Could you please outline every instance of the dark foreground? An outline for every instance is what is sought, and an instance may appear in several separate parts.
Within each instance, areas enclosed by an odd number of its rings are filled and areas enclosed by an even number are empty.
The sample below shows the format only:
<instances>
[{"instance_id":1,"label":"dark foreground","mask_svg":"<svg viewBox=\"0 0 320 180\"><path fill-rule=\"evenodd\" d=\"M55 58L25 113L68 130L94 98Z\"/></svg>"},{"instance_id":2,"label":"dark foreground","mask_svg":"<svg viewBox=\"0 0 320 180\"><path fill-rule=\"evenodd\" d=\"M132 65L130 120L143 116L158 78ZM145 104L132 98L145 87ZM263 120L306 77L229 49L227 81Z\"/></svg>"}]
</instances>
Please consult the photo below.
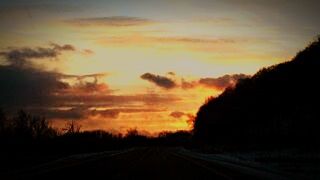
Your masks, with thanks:
<instances>
[{"instance_id":1,"label":"dark foreground","mask_svg":"<svg viewBox=\"0 0 320 180\"><path fill-rule=\"evenodd\" d=\"M0 179L79 179L77 178L86 179L185 179L244 179L264 179L263 177L259 177L256 175L249 175L233 169L227 168L215 163L195 158L179 153L178 148L165 148L154 147L150 148L135 148L124 151L106 152L91 154L87 154L72 156L36 166L17 171L2 174Z\"/></svg>"}]
</instances>

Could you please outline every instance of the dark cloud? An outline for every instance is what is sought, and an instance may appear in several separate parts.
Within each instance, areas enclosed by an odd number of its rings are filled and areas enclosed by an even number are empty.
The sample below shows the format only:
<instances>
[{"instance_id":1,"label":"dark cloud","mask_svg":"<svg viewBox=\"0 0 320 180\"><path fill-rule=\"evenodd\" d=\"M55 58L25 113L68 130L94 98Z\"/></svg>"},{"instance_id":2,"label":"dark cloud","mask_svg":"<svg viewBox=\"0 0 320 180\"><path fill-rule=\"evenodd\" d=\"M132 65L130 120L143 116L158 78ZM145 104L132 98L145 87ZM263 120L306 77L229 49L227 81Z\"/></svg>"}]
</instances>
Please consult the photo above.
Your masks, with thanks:
<instances>
[{"instance_id":1,"label":"dark cloud","mask_svg":"<svg viewBox=\"0 0 320 180\"><path fill-rule=\"evenodd\" d=\"M109 93L110 91L108 87L105 83L99 83L97 80L105 74L92 74L79 76L75 75L67 75L52 71L45 71L32 66L21 66L14 64L10 64L8 65L0 65L0 86L1 84L0 93L0 107L6 107L18 109L21 108L25 108L35 106L45 107L59 104L57 96L72 94L86 94ZM48 57L42 54L38 55L44 51L38 51L34 54L22 53L23 54L18 53L18 58L35 57ZM71 84L66 81L64 81L74 77L77 83ZM67 46L56 47L57 48L69 49L71 48Z\"/></svg>"},{"instance_id":2,"label":"dark cloud","mask_svg":"<svg viewBox=\"0 0 320 180\"><path fill-rule=\"evenodd\" d=\"M143 79L153 83L160 87L164 88L165 89L171 89L176 87L178 85L173 80L167 77L153 74L149 73L146 73L140 76Z\"/></svg>"},{"instance_id":3,"label":"dark cloud","mask_svg":"<svg viewBox=\"0 0 320 180\"><path fill-rule=\"evenodd\" d=\"M63 45L59 45L52 42L48 48L39 47L35 48L8 48L6 51L0 52L0 56L3 56L6 61L8 62L7 65L0 65L0 82L1 86L0 91L0 106L5 107L13 107L18 108L34 106L47 106L56 102L56 96L60 94L77 93L81 92L90 93L105 93L109 91L107 84L97 82L99 77L106 75L104 74L92 74L79 76L77 75L67 75L52 71L45 71L33 65L29 60L33 59L56 58L62 51L75 51L75 47L69 44ZM75 84L70 84L63 80L74 78L79 82ZM93 79L90 81L87 79L89 78Z\"/></svg>"},{"instance_id":4,"label":"dark cloud","mask_svg":"<svg viewBox=\"0 0 320 180\"><path fill-rule=\"evenodd\" d=\"M105 118L117 118L120 112L116 109L104 110L94 110L96 109L90 110L89 108L83 107L72 107L74 108L64 109L60 109L40 108L34 108L28 109L27 108L28 112L43 116L47 118L48 119L62 119L67 120L65 119L75 120L86 119L91 117L92 116L99 116Z\"/></svg>"},{"instance_id":5,"label":"dark cloud","mask_svg":"<svg viewBox=\"0 0 320 180\"><path fill-rule=\"evenodd\" d=\"M78 108L62 109L58 109L40 108L34 108L30 109L27 109L29 113L40 115L48 119L65 119L76 120L86 118L86 109L82 108Z\"/></svg>"},{"instance_id":6,"label":"dark cloud","mask_svg":"<svg viewBox=\"0 0 320 180\"><path fill-rule=\"evenodd\" d=\"M86 18L82 18L74 19L66 21L68 23L73 24L71 25L88 26L96 25L101 26L125 26L138 26L154 23L154 21L148 19L135 17L121 16L112 16L110 17L104 17Z\"/></svg>"},{"instance_id":7,"label":"dark cloud","mask_svg":"<svg viewBox=\"0 0 320 180\"><path fill-rule=\"evenodd\" d=\"M39 68L28 62L29 59L55 58L63 51L75 51L75 47L68 44L64 45L60 45L53 43L51 43L49 48L8 48L8 50L0 53L9 63L8 65L0 65L0 82L1 86L0 91L0 106L5 107L13 107L18 108L34 106L49 106L58 102L56 97L63 93L65 95L70 94L86 94L109 93L110 91L108 87L105 83L99 83L98 79L106 74L101 73L84 75L67 75L52 71L46 71ZM77 83L73 84L67 83L70 81L65 81L73 78Z\"/></svg>"},{"instance_id":8,"label":"dark cloud","mask_svg":"<svg viewBox=\"0 0 320 180\"><path fill-rule=\"evenodd\" d=\"M62 82L59 78L59 74L54 72L48 72L33 68L23 68L10 65L8 66L0 66L0 82L1 86L0 91L0 102L1 106L16 106L20 108L30 105L37 104L46 104L51 101L52 95L60 91L65 89L70 88L69 84Z\"/></svg>"},{"instance_id":9,"label":"dark cloud","mask_svg":"<svg viewBox=\"0 0 320 180\"><path fill-rule=\"evenodd\" d=\"M150 108L151 109L138 108L111 108L113 109L99 110L92 110L89 114L93 116L96 115L108 118L116 118L118 117L120 113L130 113L147 112L158 112L165 111L162 109L156 109Z\"/></svg>"},{"instance_id":10,"label":"dark cloud","mask_svg":"<svg viewBox=\"0 0 320 180\"><path fill-rule=\"evenodd\" d=\"M163 109L155 109L149 108L151 109L139 108L113 108L102 110L93 109L89 107L79 106L75 106L77 107L67 108L66 109L60 108L32 108L26 109L29 111L28 112L39 115L43 116L49 119L74 119L72 120L88 119L91 117L96 116L104 118L108 118L113 119L118 118L119 114L122 113L128 113L149 112L159 112L166 111Z\"/></svg>"},{"instance_id":11,"label":"dark cloud","mask_svg":"<svg viewBox=\"0 0 320 180\"><path fill-rule=\"evenodd\" d=\"M75 47L69 44L61 45L54 43L50 43L50 44L53 48L53 50L60 51L75 51L76 49Z\"/></svg>"},{"instance_id":12,"label":"dark cloud","mask_svg":"<svg viewBox=\"0 0 320 180\"><path fill-rule=\"evenodd\" d=\"M27 60L36 59L43 59L47 58L54 59L58 57L61 53L63 51L75 51L75 48L71 45L68 44L64 45L60 45L52 43L51 42L50 47L43 47L31 48L27 47L21 48L9 48L5 51L0 52L0 56L3 56L11 66L18 66L22 67L27 65L32 66L32 64Z\"/></svg>"},{"instance_id":13,"label":"dark cloud","mask_svg":"<svg viewBox=\"0 0 320 180\"><path fill-rule=\"evenodd\" d=\"M88 78L96 78L103 77L107 75L106 73L96 73L92 74L78 75L59 74L61 75L61 78L67 78L65 79L74 78L78 80L82 80Z\"/></svg>"},{"instance_id":14,"label":"dark cloud","mask_svg":"<svg viewBox=\"0 0 320 180\"><path fill-rule=\"evenodd\" d=\"M221 77L215 78L202 78L199 80L199 84L209 87L215 88L218 89L223 89L227 87L235 85L238 80L241 79L249 77L248 75L242 74L236 74L232 75L225 75Z\"/></svg>"},{"instance_id":15,"label":"dark cloud","mask_svg":"<svg viewBox=\"0 0 320 180\"><path fill-rule=\"evenodd\" d=\"M53 58L57 57L58 53L53 49L49 48L39 48L35 49L27 48L22 48L18 49L11 49L7 51L3 52L0 52L0 55L6 58L9 64L16 66L23 66L27 64L27 60L32 59L52 58Z\"/></svg>"},{"instance_id":16,"label":"dark cloud","mask_svg":"<svg viewBox=\"0 0 320 180\"><path fill-rule=\"evenodd\" d=\"M60 94L55 96L55 104L51 105L58 106L75 106L82 105L80 106L98 107L102 107L109 106L113 107L118 106L124 106L122 105L128 106L132 104L141 103L148 104L146 105L153 104L157 104L157 105L170 103L179 101L180 99L175 96L171 95L149 94L125 95L102 94L75 94L69 93L71 94Z\"/></svg>"},{"instance_id":17,"label":"dark cloud","mask_svg":"<svg viewBox=\"0 0 320 180\"><path fill-rule=\"evenodd\" d=\"M99 83L97 78L103 74L95 74L79 76L73 75L65 75L57 72L45 71L33 68L18 67L9 65L10 66L0 66L0 82L1 86L0 91L0 107L14 107L18 108L34 106L57 106L60 104L69 104L63 101L68 101L70 104L83 103L83 100L90 99L89 97L93 95L104 94L110 93L111 91L105 83ZM70 77L80 79L78 83L72 85L62 80ZM91 81L85 80L84 78L92 78L95 80ZM73 94L78 94L83 95L78 98ZM64 100L59 97L67 98Z\"/></svg>"},{"instance_id":18,"label":"dark cloud","mask_svg":"<svg viewBox=\"0 0 320 180\"><path fill-rule=\"evenodd\" d=\"M200 86L204 86L209 88L213 88L221 90L227 87L235 85L239 79L247 78L251 76L249 76L244 74L239 74L227 75L229 74L220 77L214 78L209 77L205 78L200 78L199 80L189 81L188 81L183 78L181 78L181 80L180 84L178 84L173 80L167 77L163 76L161 76L149 73L144 73L146 74L141 75L141 78L148 81L153 83L160 87L167 89L175 88L178 87L186 90L188 89L192 89ZM168 72L171 74L175 76L175 72Z\"/></svg>"},{"instance_id":19,"label":"dark cloud","mask_svg":"<svg viewBox=\"0 0 320 180\"><path fill-rule=\"evenodd\" d=\"M195 119L195 116L193 114L189 113L187 113L179 111L173 111L175 112L171 112L170 116L175 118L180 119L184 117L188 118L187 119L186 122L191 126L192 126Z\"/></svg>"}]
</instances>

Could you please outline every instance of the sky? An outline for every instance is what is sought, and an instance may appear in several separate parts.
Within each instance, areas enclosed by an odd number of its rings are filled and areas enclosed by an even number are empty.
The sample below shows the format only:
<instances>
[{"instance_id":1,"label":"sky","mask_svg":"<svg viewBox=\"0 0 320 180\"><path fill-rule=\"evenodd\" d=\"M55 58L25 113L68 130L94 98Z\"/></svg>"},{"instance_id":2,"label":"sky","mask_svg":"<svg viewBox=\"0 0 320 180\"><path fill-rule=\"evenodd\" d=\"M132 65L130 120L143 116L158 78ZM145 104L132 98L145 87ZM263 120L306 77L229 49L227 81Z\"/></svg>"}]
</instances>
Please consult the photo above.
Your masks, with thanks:
<instances>
[{"instance_id":1,"label":"sky","mask_svg":"<svg viewBox=\"0 0 320 180\"><path fill-rule=\"evenodd\" d=\"M238 79L249 77L261 68L290 60L296 53L307 45L319 34L320 27L319 14L320 2L315 0L271 0L267 1L257 0L134 0L127 1L117 0L57 0L53 1L45 0L0 0L0 84L0 106L5 112L12 113L20 109L46 117L56 128L62 128L67 121L74 120L81 125L82 130L101 129L116 133L122 133L135 128L143 133L151 135L164 131L189 130L198 109L209 97L215 97L226 88L234 86Z\"/></svg>"}]
</instances>

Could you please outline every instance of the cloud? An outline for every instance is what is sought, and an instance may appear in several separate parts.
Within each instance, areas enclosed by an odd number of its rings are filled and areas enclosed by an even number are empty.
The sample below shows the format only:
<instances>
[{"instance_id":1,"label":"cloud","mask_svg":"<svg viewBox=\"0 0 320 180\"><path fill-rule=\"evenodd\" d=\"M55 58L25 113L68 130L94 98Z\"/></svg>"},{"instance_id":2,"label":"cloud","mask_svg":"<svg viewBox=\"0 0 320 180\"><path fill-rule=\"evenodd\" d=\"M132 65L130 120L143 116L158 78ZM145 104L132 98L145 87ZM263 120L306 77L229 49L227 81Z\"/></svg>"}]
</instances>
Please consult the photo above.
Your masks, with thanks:
<instances>
[{"instance_id":1,"label":"cloud","mask_svg":"<svg viewBox=\"0 0 320 180\"><path fill-rule=\"evenodd\" d=\"M79 106L73 106L75 107L67 108L49 108L43 107L31 108L27 108L28 112L46 117L48 119L65 119L63 120L69 119L78 120L89 119L93 117L112 119L117 119L121 112L122 113L129 113L150 112L162 112L166 110L164 109L148 108L139 108L141 107L135 108L117 108L99 109L91 107Z\"/></svg>"},{"instance_id":2,"label":"cloud","mask_svg":"<svg viewBox=\"0 0 320 180\"><path fill-rule=\"evenodd\" d=\"M50 44L53 48L53 50L60 51L75 51L76 49L75 47L69 44L61 45L54 43L50 43Z\"/></svg>"},{"instance_id":3,"label":"cloud","mask_svg":"<svg viewBox=\"0 0 320 180\"><path fill-rule=\"evenodd\" d=\"M28 66L26 65L32 66L31 62L28 60L35 59L44 59L49 58L51 59L56 58L64 51L75 51L75 47L69 44L63 45L59 45L51 42L50 47L41 47L31 48L27 47L21 48L9 48L5 51L0 52L0 56L3 56L7 61L10 65L15 66Z\"/></svg>"},{"instance_id":4,"label":"cloud","mask_svg":"<svg viewBox=\"0 0 320 180\"><path fill-rule=\"evenodd\" d=\"M22 66L26 64L28 59L35 59L50 58L54 58L58 55L56 51L52 49L48 48L39 48L35 49L27 48L23 48L19 49L12 49L8 51L2 52L0 52L0 55L5 57L10 64L16 66Z\"/></svg>"},{"instance_id":5,"label":"cloud","mask_svg":"<svg viewBox=\"0 0 320 180\"><path fill-rule=\"evenodd\" d=\"M107 84L98 82L98 78L103 74L95 74L79 76L73 75L65 75L57 72L47 71L29 67L18 67L9 65L7 66L0 66L0 82L1 86L0 91L0 107L13 107L18 108L34 106L57 106L67 104L72 104L81 103L89 97L93 95L108 94L112 92L109 88ZM68 83L65 79L73 78L80 79L77 83L74 84ZM91 81L84 78L92 78L95 80Z\"/></svg>"},{"instance_id":6,"label":"cloud","mask_svg":"<svg viewBox=\"0 0 320 180\"><path fill-rule=\"evenodd\" d=\"M81 94L98 93L102 93L104 94L113 92L110 90L107 84L98 82L99 78L106 76L106 74L102 73L96 73L98 74L79 75L63 75L62 73L61 77L64 79L74 79L77 81L71 87L65 90L64 89L64 93L75 94ZM91 78L91 82L90 80Z\"/></svg>"},{"instance_id":7,"label":"cloud","mask_svg":"<svg viewBox=\"0 0 320 180\"><path fill-rule=\"evenodd\" d=\"M108 93L113 91L110 91L108 86L104 83L98 83L98 81L96 80L93 82L82 82L78 83L74 86L73 87L77 92L90 93Z\"/></svg>"},{"instance_id":8,"label":"cloud","mask_svg":"<svg viewBox=\"0 0 320 180\"><path fill-rule=\"evenodd\" d=\"M56 109L48 108L32 108L28 109L27 108L28 112L46 117L48 119L53 119L76 120L87 119L94 116L98 116L104 118L108 118L112 119L117 118L120 112L116 109L100 110L90 109L86 107L73 107L71 108L64 109L54 108Z\"/></svg>"},{"instance_id":9,"label":"cloud","mask_svg":"<svg viewBox=\"0 0 320 180\"><path fill-rule=\"evenodd\" d=\"M171 79L167 77L153 74L149 73L146 73L140 76L143 79L153 83L158 86L165 89L171 89L177 87L177 84Z\"/></svg>"},{"instance_id":10,"label":"cloud","mask_svg":"<svg viewBox=\"0 0 320 180\"><path fill-rule=\"evenodd\" d=\"M132 105L134 106L138 103L142 103L145 105L153 104L151 105L161 105L176 102L182 100L177 97L172 95L164 94L166 95L154 94L147 94L125 95L102 94L77 94L72 93L68 94L59 94L55 96L55 104L52 104L52 106L74 106L97 107L105 107L109 106L111 107L124 106L128 106Z\"/></svg>"},{"instance_id":11,"label":"cloud","mask_svg":"<svg viewBox=\"0 0 320 180\"><path fill-rule=\"evenodd\" d=\"M89 49L83 49L81 52L82 54L88 56L89 55L93 55L94 53L94 51Z\"/></svg>"},{"instance_id":12,"label":"cloud","mask_svg":"<svg viewBox=\"0 0 320 180\"><path fill-rule=\"evenodd\" d=\"M106 74L102 74L74 75L67 75L52 71L45 71L33 65L29 60L33 59L56 58L64 51L76 51L75 47L69 44L61 45L50 42L49 47L43 48L44 47L31 48L27 47L21 48L9 48L5 51L0 52L0 56L3 56L8 63L8 65L0 65L0 82L1 86L0 95L1 93L0 101L1 105L12 106L21 106L36 104L50 104L55 95L62 93L77 93L81 92L88 93L104 93L109 92L108 86L104 83L99 83L98 79ZM78 82L75 84L71 84L65 79L71 79L72 77ZM93 80L89 82L88 77Z\"/></svg>"},{"instance_id":13,"label":"cloud","mask_svg":"<svg viewBox=\"0 0 320 180\"><path fill-rule=\"evenodd\" d=\"M116 44L132 45L136 46L138 42L138 44L142 44L149 45L147 44L157 45L161 45L165 43L169 45L181 45L206 46L210 45L213 46L220 45L218 46L225 45L232 45L238 43L246 42L250 40L227 38L206 38L194 36L195 37L177 36L144 36L146 35L134 34L136 35L116 36L111 36L101 39L100 39L96 42L103 45Z\"/></svg>"},{"instance_id":14,"label":"cloud","mask_svg":"<svg viewBox=\"0 0 320 180\"><path fill-rule=\"evenodd\" d=\"M174 117L175 118L180 118L186 114L183 112L177 111L173 111L175 112L171 112L170 116Z\"/></svg>"},{"instance_id":15,"label":"cloud","mask_svg":"<svg viewBox=\"0 0 320 180\"><path fill-rule=\"evenodd\" d=\"M158 42L176 43L183 43L200 44L213 44L230 43L234 43L237 41L233 39L217 39L205 38L187 37L148 37Z\"/></svg>"},{"instance_id":16,"label":"cloud","mask_svg":"<svg viewBox=\"0 0 320 180\"><path fill-rule=\"evenodd\" d=\"M153 74L149 73L146 73L140 76L143 79L155 84L160 87L164 88L165 89L180 88L186 90L201 87L213 88L218 90L222 90L230 86L234 86L240 78L241 79L250 77L249 75L241 74L234 74L230 75L228 74L220 77L214 78L213 77L201 78L197 80L188 81L183 78L181 78L181 82L177 83L173 80L167 77ZM169 75L175 76L175 72L168 72L170 73L166 73Z\"/></svg>"},{"instance_id":17,"label":"cloud","mask_svg":"<svg viewBox=\"0 0 320 180\"><path fill-rule=\"evenodd\" d=\"M170 116L177 119L181 119L181 118L185 117L187 118L186 122L191 126L192 126L195 119L195 116L193 114L189 113L187 113L179 111L173 111L175 112L171 112Z\"/></svg>"},{"instance_id":18,"label":"cloud","mask_svg":"<svg viewBox=\"0 0 320 180\"><path fill-rule=\"evenodd\" d=\"M1 86L0 91L0 106L9 112L13 113L20 109L25 109L33 113L45 116L51 119L83 119L91 117L108 118L116 118L120 112L127 113L150 112L157 112L164 111L164 109L157 109L156 107L181 100L174 95L150 94L122 95L115 95L111 94L113 91L109 89L107 84L98 82L98 78L104 76L104 74L91 74L78 76L76 75L66 75L61 73L43 70L30 67L20 67L9 65L0 65L0 82ZM72 84L66 80L73 79L79 81ZM144 108L148 104L153 104L152 108ZM110 107L107 109L103 108ZM89 78L94 80L89 80Z\"/></svg>"},{"instance_id":19,"label":"cloud","mask_svg":"<svg viewBox=\"0 0 320 180\"><path fill-rule=\"evenodd\" d=\"M112 16L108 17L104 17L86 18L82 18L67 20L66 22L73 25L82 26L112 26L117 27L136 26L147 25L155 22L153 21L148 19L136 17L122 16Z\"/></svg>"},{"instance_id":20,"label":"cloud","mask_svg":"<svg viewBox=\"0 0 320 180\"><path fill-rule=\"evenodd\" d=\"M109 109L107 110L93 110L89 113L92 113L89 115L93 116L97 116L96 115L100 116L104 118L117 118L119 116L120 112L119 110L115 109Z\"/></svg>"},{"instance_id":21,"label":"cloud","mask_svg":"<svg viewBox=\"0 0 320 180\"><path fill-rule=\"evenodd\" d=\"M215 78L202 78L199 80L199 84L203 85L207 87L210 87L218 89L223 89L227 87L235 85L236 83L239 79L247 78L250 76L243 74L234 74L232 75L225 75L221 77Z\"/></svg>"},{"instance_id":22,"label":"cloud","mask_svg":"<svg viewBox=\"0 0 320 180\"><path fill-rule=\"evenodd\" d=\"M35 114L40 115L48 119L65 119L76 120L86 118L85 112L85 109L81 108L60 109L54 109L42 108L39 108L35 109L28 109L27 108L28 112Z\"/></svg>"},{"instance_id":23,"label":"cloud","mask_svg":"<svg viewBox=\"0 0 320 180\"><path fill-rule=\"evenodd\" d=\"M31 113L44 116L50 119L64 120L71 119L85 120L96 119L114 119L118 117L120 113L132 113L155 112L167 111L163 107L164 104L173 103L180 100L176 95L148 93L146 94L120 95L114 95L113 92L106 83L101 82L101 78L105 77L107 73L100 73L80 75L66 74L54 71L44 70L39 66L30 65L28 60L57 57L62 51L74 51L75 47L67 45L60 45L51 43L49 48L9 48L0 55L10 63L0 65L0 82L1 86L0 91L0 107L5 109L10 115L20 109L24 109ZM9 60L11 59L25 61L28 65L18 65ZM165 87L170 87L172 86L164 81Z\"/></svg>"},{"instance_id":24,"label":"cloud","mask_svg":"<svg viewBox=\"0 0 320 180\"><path fill-rule=\"evenodd\" d=\"M257 39L249 38L234 38L230 37L222 38L214 38L198 36L164 36L159 34L149 33L130 33L132 34L118 35L113 35L101 37L96 39L95 42L99 45L106 47L112 47L117 46L147 48L154 47L162 49L185 49L197 52L208 52L217 54L222 53L230 53L230 50L237 52L244 51L243 47L248 44L253 43Z\"/></svg>"},{"instance_id":25,"label":"cloud","mask_svg":"<svg viewBox=\"0 0 320 180\"><path fill-rule=\"evenodd\" d=\"M93 74L77 75L59 74L61 75L61 78L68 78L66 79L70 78L74 78L80 80L82 80L86 78L96 78L103 77L107 75L106 73L93 73Z\"/></svg>"},{"instance_id":26,"label":"cloud","mask_svg":"<svg viewBox=\"0 0 320 180\"><path fill-rule=\"evenodd\" d=\"M31 48L27 47L21 48L9 48L5 51L0 52L0 55L7 61L7 65L0 65L0 82L1 86L0 91L0 106L5 107L13 107L18 108L34 106L47 106L56 102L56 96L60 94L77 93L83 92L88 94L93 93L104 93L111 92L105 83L99 83L98 79L106 74L101 74L75 75L67 75L53 71L49 71L43 70L32 64L29 60L33 59L56 58L64 51L76 51L75 47L69 44L62 45L51 43L49 47L43 48L44 47ZM71 84L68 80L73 78L76 84ZM90 77L92 80L88 80Z\"/></svg>"},{"instance_id":27,"label":"cloud","mask_svg":"<svg viewBox=\"0 0 320 180\"><path fill-rule=\"evenodd\" d=\"M58 73L52 72L48 72L33 68L29 67L25 68L8 65L10 66L0 66L0 82L1 86L0 91L0 106L16 106L20 108L26 106L34 104L47 104L51 101L52 95L62 90L69 88L69 84L61 81Z\"/></svg>"},{"instance_id":28,"label":"cloud","mask_svg":"<svg viewBox=\"0 0 320 180\"><path fill-rule=\"evenodd\" d=\"M199 84L195 81L189 82L182 78L181 81L181 88L184 89L190 89L194 88Z\"/></svg>"},{"instance_id":29,"label":"cloud","mask_svg":"<svg viewBox=\"0 0 320 180\"><path fill-rule=\"evenodd\" d=\"M195 23L203 23L215 25L233 25L237 23L237 20L233 18L229 17L196 17L192 19L192 22Z\"/></svg>"}]
</instances>

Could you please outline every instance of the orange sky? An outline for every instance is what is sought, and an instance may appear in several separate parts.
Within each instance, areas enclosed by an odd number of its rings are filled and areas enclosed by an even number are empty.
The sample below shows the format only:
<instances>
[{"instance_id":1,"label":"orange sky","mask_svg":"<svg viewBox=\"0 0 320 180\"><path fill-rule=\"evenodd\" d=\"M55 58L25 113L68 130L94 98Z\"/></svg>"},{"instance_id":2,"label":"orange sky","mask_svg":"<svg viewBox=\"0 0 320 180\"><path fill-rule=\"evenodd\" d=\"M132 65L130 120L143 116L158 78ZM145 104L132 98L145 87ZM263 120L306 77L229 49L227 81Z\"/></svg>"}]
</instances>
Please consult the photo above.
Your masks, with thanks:
<instances>
[{"instance_id":1,"label":"orange sky","mask_svg":"<svg viewBox=\"0 0 320 180\"><path fill-rule=\"evenodd\" d=\"M29 78L26 83L32 83L34 93L45 93L32 99L43 98L33 104L16 100L8 106L4 98L0 104L10 110L23 107L29 111L43 115L52 120L53 124L60 127L67 121L73 119L81 123L83 130L102 129L114 132L124 132L132 127L153 134L161 131L187 129L191 127L189 121L193 118L199 107L209 96L216 96L226 87L234 84L238 79L254 73L261 68L288 60L300 49L306 45L318 33L319 25L312 17L319 12L314 7L317 2L300 2L285 1L284 6L275 1L266 2L245 0L237 1L192 1L151 1L135 0L131 2L119 1L70 1L66 2L19 1L15 0L1 4L0 29L2 36L0 43L0 73L8 73L7 68L16 74L21 71ZM30 75L35 71L51 80L53 86L49 91L44 80ZM11 92L20 93L22 97L31 95L20 91ZM7 97L21 97L8 93ZM15 82L19 85L20 81L17 75ZM64 84L62 87L55 84Z\"/></svg>"}]
</instances>

